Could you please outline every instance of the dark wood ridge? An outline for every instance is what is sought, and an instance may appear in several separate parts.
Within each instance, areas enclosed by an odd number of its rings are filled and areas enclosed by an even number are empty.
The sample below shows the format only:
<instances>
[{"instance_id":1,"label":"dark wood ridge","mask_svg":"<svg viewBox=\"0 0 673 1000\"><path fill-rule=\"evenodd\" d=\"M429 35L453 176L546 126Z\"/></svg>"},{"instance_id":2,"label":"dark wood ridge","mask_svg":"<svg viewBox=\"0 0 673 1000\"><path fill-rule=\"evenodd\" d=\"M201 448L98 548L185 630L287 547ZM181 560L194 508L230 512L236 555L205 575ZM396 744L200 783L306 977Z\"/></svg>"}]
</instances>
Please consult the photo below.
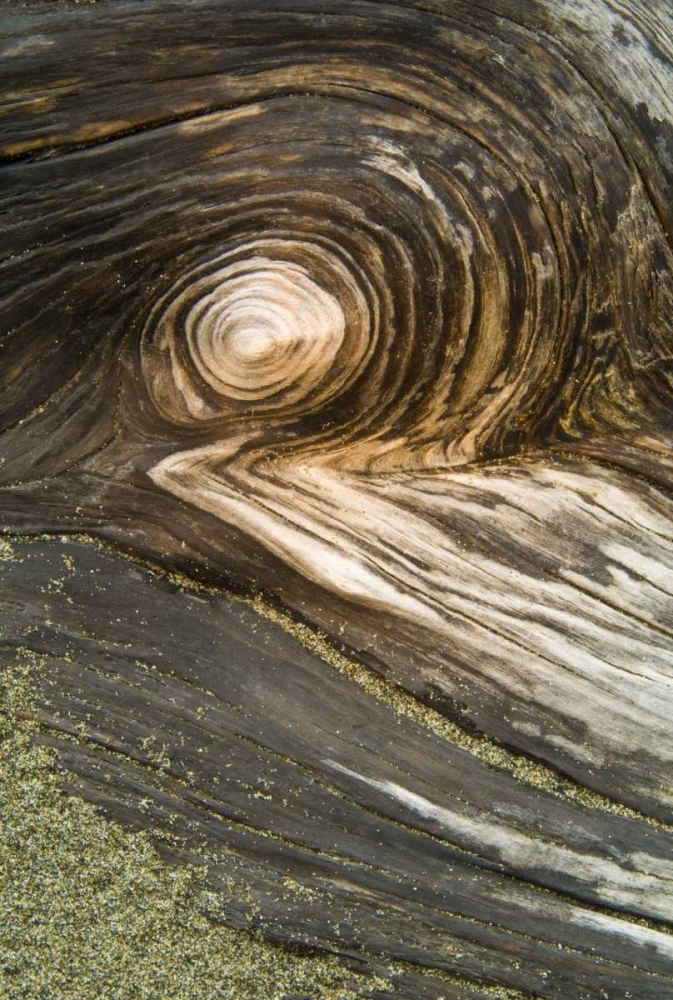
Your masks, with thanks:
<instances>
[{"instance_id":1,"label":"dark wood ridge","mask_svg":"<svg viewBox=\"0 0 673 1000\"><path fill-rule=\"evenodd\" d=\"M660 922L671 912L671 831L573 803L521 782L405 718L248 607L221 594L191 593L112 554L82 542L17 542L3 580L4 656L10 663L19 650L43 658L38 677L44 738L73 774L73 788L127 823L164 832L168 856L209 862L214 887L234 878L232 909L237 921L345 952L353 950L500 981L521 989L544 987L543 996L591 995L598 983L656 998L669 989L672 945Z\"/></svg>"},{"instance_id":2,"label":"dark wood ridge","mask_svg":"<svg viewBox=\"0 0 673 1000\"><path fill-rule=\"evenodd\" d=\"M673 351L673 10L668 2L585 0L438 0L421 3L128 0L2 12L0 150L0 358L0 521L12 547L2 574L2 657L37 657L38 715L77 792L126 824L154 831L167 859L207 864L209 883L227 898L231 922L292 943L330 949L372 972L397 961L393 997L496 997L498 988L537 998L666 998L673 995L673 779L673 454L671 450Z\"/></svg>"}]
</instances>

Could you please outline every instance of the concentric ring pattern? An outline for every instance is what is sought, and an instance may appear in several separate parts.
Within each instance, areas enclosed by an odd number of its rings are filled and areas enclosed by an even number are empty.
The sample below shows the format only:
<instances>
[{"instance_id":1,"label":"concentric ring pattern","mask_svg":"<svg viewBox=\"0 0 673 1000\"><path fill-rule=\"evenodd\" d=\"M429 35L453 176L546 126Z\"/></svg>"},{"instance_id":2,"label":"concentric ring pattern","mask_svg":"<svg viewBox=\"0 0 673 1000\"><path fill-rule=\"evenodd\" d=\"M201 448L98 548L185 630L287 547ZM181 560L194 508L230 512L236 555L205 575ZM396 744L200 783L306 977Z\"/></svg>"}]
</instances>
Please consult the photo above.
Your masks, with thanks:
<instances>
[{"instance_id":1,"label":"concentric ring pattern","mask_svg":"<svg viewBox=\"0 0 673 1000\"><path fill-rule=\"evenodd\" d=\"M86 88L78 83L77 53L55 79L48 119L25 124L22 141L0 147L17 179L11 207L15 239L5 302L11 318L5 348L13 376L7 400L3 474L10 483L80 469L91 496L87 525L146 544L166 559L188 547L194 562L225 569L244 586L262 584L311 620L340 634L405 686L510 744L642 806L655 788L661 810L673 808L662 778L670 764L671 621L668 496L655 490L670 480L673 124L670 16L636 2L369 3L224 4L199 0L187 45L176 30L139 15L128 22L128 45L148 54L136 80L83 13L96 61ZM38 53L16 54L27 82ZM36 192L60 192L47 212ZM115 117L105 102L114 86Z\"/></svg>"},{"instance_id":2,"label":"concentric ring pattern","mask_svg":"<svg viewBox=\"0 0 673 1000\"><path fill-rule=\"evenodd\" d=\"M669 375L661 306L670 296L670 253L662 223L637 164L638 136L632 135L633 154L608 121L600 93L555 50L513 26L499 39L439 17L431 43L410 39L395 67L382 30L381 51L369 63L355 45L347 60L331 56L332 39L313 40L316 50L301 68L302 93L283 95L288 70L267 70L252 103L182 127L182 143L198 208L198 256L162 290L143 332L142 365L146 384L164 420L181 424L266 418L255 430L276 446L288 438L294 452L319 446L322 459L357 470L443 467L520 452L529 446L646 426ZM181 240L193 246L195 233L188 227Z\"/></svg>"},{"instance_id":3,"label":"concentric ring pattern","mask_svg":"<svg viewBox=\"0 0 673 1000\"><path fill-rule=\"evenodd\" d=\"M165 856L203 865L209 888L231 900L226 921L347 957L349 967L392 978L386 997L540 996L555 1000L657 1000L670 995L673 785L673 15L669 0L188 0L35 1L16 5L0 44L4 100L0 119L1 527L22 535L5 577L3 656L24 648L44 661L40 736L59 744L76 788L126 823L161 832ZM82 536L100 536L125 552L113 554ZM261 598L245 609L232 592Z\"/></svg>"}]
</instances>

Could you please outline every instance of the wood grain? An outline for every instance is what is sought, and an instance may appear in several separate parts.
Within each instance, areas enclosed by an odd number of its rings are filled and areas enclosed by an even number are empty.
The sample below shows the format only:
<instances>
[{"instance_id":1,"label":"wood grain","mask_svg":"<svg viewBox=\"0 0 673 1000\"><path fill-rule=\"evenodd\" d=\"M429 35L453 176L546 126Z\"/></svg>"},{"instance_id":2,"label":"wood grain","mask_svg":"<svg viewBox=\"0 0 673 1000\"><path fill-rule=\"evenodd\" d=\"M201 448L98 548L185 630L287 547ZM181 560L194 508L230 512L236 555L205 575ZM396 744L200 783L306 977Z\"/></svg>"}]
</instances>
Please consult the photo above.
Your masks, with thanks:
<instances>
[{"instance_id":1,"label":"wood grain","mask_svg":"<svg viewBox=\"0 0 673 1000\"><path fill-rule=\"evenodd\" d=\"M2 399L0 418L0 510L17 555L5 565L2 620L8 657L22 647L46 659L40 672L45 739L58 746L77 790L126 822L178 835L166 856L212 861L209 878L231 898L232 922L259 923L269 935L360 955L363 962L400 961L395 996L469 995L470 986L428 980L422 968L465 977L479 989L507 988L542 997L667 997L673 990L670 936L673 662L672 374L673 11L668 2L587 0L332 4L142 0L4 17L0 143ZM294 635L273 621L274 608L290 616ZM167 765L142 749L167 747ZM226 879L245 885L249 905ZM179 587L159 570L185 575Z\"/></svg>"}]
</instances>

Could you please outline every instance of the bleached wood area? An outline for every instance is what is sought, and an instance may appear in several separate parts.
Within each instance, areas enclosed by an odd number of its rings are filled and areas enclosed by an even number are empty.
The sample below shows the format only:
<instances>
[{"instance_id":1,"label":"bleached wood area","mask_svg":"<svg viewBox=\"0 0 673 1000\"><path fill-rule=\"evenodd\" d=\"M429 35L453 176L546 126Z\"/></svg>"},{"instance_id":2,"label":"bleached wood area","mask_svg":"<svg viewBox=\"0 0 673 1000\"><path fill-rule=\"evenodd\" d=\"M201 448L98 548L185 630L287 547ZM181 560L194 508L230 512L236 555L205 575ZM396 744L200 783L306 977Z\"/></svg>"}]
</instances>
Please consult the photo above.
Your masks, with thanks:
<instances>
[{"instance_id":1,"label":"bleached wood area","mask_svg":"<svg viewBox=\"0 0 673 1000\"><path fill-rule=\"evenodd\" d=\"M673 265L673 8L668 0L429 0L404 2L281 0L110 0L82 8L68 2L2 10L0 151L1 521L14 555L3 564L0 656L39 655L40 738L57 749L77 792L131 827L151 830L168 861L208 864L208 884L227 899L232 925L259 929L273 939L335 952L366 977L396 965L389 998L537 997L564 1000L665 1000L673 995Z\"/></svg>"}]
</instances>

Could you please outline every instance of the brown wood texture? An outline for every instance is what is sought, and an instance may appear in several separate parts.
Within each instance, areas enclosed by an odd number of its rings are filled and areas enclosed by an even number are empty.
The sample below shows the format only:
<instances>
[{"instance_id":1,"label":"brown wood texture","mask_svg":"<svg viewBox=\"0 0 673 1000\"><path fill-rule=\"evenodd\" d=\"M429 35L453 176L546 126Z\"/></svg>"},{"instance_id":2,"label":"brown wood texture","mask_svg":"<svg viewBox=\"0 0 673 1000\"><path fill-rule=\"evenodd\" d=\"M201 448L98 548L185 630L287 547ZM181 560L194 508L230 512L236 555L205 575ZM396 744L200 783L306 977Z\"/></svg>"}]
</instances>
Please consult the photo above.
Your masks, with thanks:
<instances>
[{"instance_id":1,"label":"brown wood texture","mask_svg":"<svg viewBox=\"0 0 673 1000\"><path fill-rule=\"evenodd\" d=\"M673 997L673 419L673 9L667 0L502 0L387 3L140 0L2 10L0 139L1 297L0 518L15 555L2 565L2 658L39 654L39 712L45 741L58 748L75 790L124 823L154 831L167 859L207 864L210 883L227 898L231 922L288 942L333 950L366 972L399 963L391 997L545 997L571 1000Z\"/></svg>"}]
</instances>

